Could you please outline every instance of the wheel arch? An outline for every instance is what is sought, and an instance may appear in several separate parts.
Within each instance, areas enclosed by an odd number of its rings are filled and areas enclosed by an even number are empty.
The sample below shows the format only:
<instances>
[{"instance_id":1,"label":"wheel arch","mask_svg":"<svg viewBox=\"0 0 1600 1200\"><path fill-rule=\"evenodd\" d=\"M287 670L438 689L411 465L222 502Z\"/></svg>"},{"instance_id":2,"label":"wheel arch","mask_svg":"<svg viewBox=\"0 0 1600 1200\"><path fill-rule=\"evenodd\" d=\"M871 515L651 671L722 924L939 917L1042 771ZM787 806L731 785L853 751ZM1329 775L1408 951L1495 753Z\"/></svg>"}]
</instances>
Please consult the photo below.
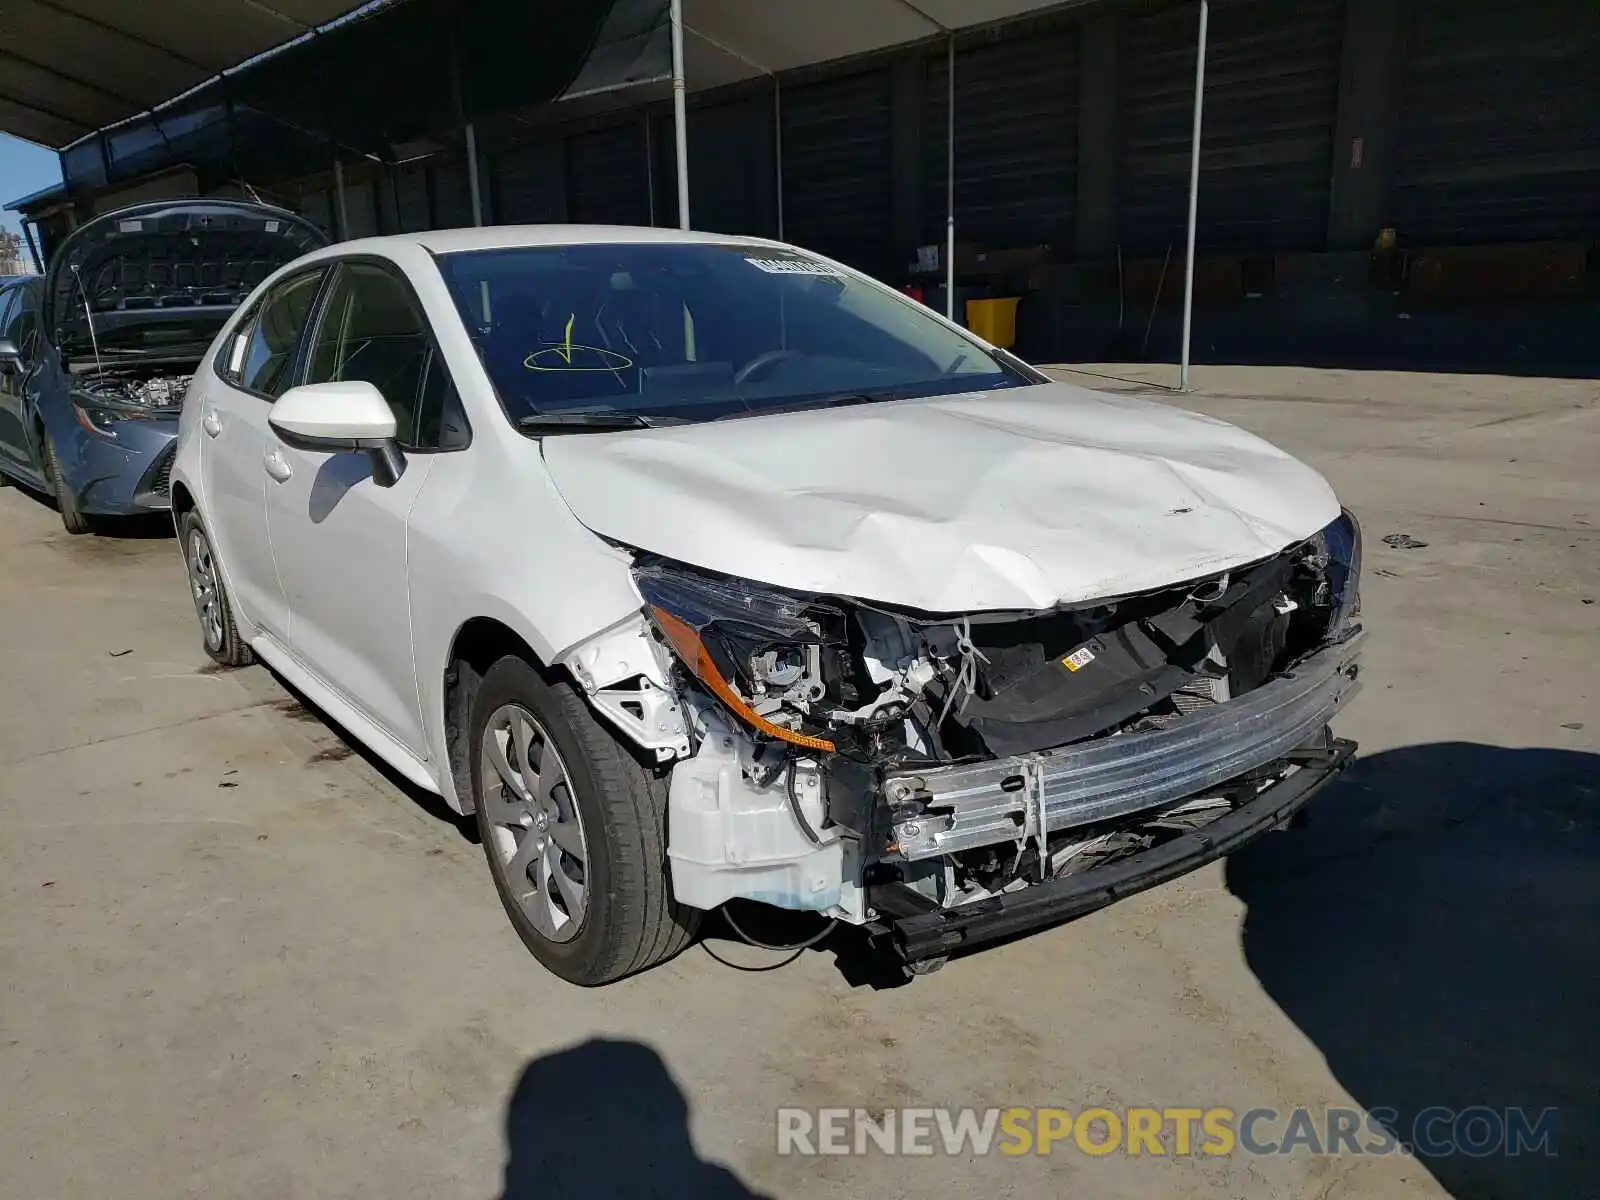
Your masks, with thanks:
<instances>
[{"instance_id":1,"label":"wheel arch","mask_svg":"<svg viewBox=\"0 0 1600 1200\"><path fill-rule=\"evenodd\" d=\"M171 510L175 524L181 522L183 516L196 508L196 502L192 493L185 483L180 480L173 480L171 487Z\"/></svg>"},{"instance_id":2,"label":"wheel arch","mask_svg":"<svg viewBox=\"0 0 1600 1200\"><path fill-rule=\"evenodd\" d=\"M441 695L444 743L450 785L455 794L455 807L464 814L474 810L469 751L471 708L479 681L494 663L507 655L521 658L546 678L559 673L535 647L530 634L498 616L476 615L458 625L444 658Z\"/></svg>"}]
</instances>

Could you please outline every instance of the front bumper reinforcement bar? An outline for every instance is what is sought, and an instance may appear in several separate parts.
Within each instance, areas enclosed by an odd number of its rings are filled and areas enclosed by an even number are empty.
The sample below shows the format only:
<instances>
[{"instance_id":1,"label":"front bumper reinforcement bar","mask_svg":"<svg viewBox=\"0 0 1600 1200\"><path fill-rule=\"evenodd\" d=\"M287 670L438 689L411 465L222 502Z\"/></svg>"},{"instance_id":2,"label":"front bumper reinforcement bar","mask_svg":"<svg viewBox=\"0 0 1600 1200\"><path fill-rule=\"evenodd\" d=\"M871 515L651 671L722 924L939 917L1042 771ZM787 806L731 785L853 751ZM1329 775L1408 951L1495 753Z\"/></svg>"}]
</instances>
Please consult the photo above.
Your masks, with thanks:
<instances>
[{"instance_id":1,"label":"front bumper reinforcement bar","mask_svg":"<svg viewBox=\"0 0 1600 1200\"><path fill-rule=\"evenodd\" d=\"M1345 768L1357 748L1352 741L1336 739L1319 746L1297 749L1286 757L1298 768L1233 811L1193 831L1126 858L1073 875L951 909L943 909L901 882L869 887L868 904L880 914L869 932L889 936L900 955L909 963L944 957L965 949L1075 918L1190 872L1237 849L1263 833L1282 827Z\"/></svg>"},{"instance_id":2,"label":"front bumper reinforcement bar","mask_svg":"<svg viewBox=\"0 0 1600 1200\"><path fill-rule=\"evenodd\" d=\"M898 815L893 830L898 856L914 861L1005 842L1037 843L1049 834L1126 817L1205 792L1309 743L1356 694L1363 634L1317 651L1268 684L1152 731L1124 734L1017 757L945 767L890 772L884 783L885 797Z\"/></svg>"}]
</instances>

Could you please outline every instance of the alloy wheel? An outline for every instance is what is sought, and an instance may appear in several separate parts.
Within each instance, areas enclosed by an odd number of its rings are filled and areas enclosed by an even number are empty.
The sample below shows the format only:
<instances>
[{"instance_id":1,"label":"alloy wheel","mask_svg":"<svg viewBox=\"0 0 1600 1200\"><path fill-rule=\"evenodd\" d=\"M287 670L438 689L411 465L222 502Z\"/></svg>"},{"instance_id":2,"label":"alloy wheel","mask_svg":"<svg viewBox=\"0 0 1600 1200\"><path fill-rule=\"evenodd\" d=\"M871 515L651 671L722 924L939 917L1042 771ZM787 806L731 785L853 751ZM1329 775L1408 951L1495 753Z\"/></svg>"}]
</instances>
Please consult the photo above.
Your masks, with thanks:
<instances>
[{"instance_id":1,"label":"alloy wheel","mask_svg":"<svg viewBox=\"0 0 1600 1200\"><path fill-rule=\"evenodd\" d=\"M208 541L199 529L193 529L189 537L187 560L193 598L207 648L215 652L222 647L224 635L220 592L215 564Z\"/></svg>"},{"instance_id":2,"label":"alloy wheel","mask_svg":"<svg viewBox=\"0 0 1600 1200\"><path fill-rule=\"evenodd\" d=\"M569 776L551 737L528 709L516 703L501 706L490 715L482 739L481 793L478 798L493 839L491 861L503 875L509 891L539 934L553 943L569 942L580 931L587 909L587 841Z\"/></svg>"}]
</instances>

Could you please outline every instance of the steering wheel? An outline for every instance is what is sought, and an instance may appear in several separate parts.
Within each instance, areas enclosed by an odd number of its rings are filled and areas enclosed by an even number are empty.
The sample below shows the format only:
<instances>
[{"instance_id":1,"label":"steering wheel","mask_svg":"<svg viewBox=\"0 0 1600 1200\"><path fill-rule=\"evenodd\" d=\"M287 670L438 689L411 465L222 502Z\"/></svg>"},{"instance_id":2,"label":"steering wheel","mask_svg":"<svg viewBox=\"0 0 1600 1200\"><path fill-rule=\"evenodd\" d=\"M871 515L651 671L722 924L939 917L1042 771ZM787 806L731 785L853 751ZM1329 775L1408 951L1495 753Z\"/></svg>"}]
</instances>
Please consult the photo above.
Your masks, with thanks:
<instances>
[{"instance_id":1,"label":"steering wheel","mask_svg":"<svg viewBox=\"0 0 1600 1200\"><path fill-rule=\"evenodd\" d=\"M736 372L733 379L734 385L742 385L759 371L785 359L797 357L797 352L787 349L774 349L756 355Z\"/></svg>"}]
</instances>

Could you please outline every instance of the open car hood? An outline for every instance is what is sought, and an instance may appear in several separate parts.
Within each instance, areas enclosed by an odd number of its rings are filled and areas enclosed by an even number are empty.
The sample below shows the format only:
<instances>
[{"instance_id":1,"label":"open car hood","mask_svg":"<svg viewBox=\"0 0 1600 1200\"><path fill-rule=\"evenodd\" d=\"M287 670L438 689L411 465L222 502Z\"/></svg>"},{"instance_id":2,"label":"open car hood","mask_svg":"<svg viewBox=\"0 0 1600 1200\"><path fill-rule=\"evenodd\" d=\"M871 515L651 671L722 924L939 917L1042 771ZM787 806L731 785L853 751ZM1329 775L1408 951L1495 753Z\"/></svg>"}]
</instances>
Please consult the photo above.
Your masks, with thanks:
<instances>
[{"instance_id":1,"label":"open car hood","mask_svg":"<svg viewBox=\"0 0 1600 1200\"><path fill-rule=\"evenodd\" d=\"M578 519L600 535L692 565L797 590L854 597L935 613L1042 609L1153 590L1263 559L1321 530L1341 512L1333 491L1317 472L1256 436L1222 422L1157 403L1052 384L982 393L825 409L630 432L546 437L542 451L557 487Z\"/></svg>"},{"instance_id":2,"label":"open car hood","mask_svg":"<svg viewBox=\"0 0 1600 1200\"><path fill-rule=\"evenodd\" d=\"M249 202L214 199L184 199L144 203L105 214L79 227L59 246L46 274L44 321L55 346L73 358L93 351L86 308L93 311L94 332L102 349L138 349L156 353L175 340L202 350L228 316L268 274L290 260L326 244L328 239L311 223L289 211Z\"/></svg>"}]
</instances>

